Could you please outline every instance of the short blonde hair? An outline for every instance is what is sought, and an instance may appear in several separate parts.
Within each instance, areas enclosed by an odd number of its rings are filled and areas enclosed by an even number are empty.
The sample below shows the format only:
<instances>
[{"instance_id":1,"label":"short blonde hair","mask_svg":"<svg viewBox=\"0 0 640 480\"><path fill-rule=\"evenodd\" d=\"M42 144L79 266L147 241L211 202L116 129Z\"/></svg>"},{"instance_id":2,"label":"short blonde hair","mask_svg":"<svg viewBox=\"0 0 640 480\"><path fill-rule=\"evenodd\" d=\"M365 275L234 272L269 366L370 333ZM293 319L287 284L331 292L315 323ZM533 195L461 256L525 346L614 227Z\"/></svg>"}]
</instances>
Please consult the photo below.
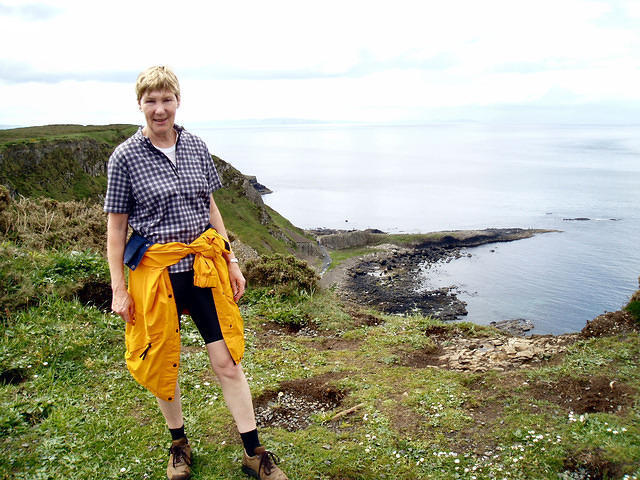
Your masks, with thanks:
<instances>
[{"instance_id":1,"label":"short blonde hair","mask_svg":"<svg viewBox=\"0 0 640 480\"><path fill-rule=\"evenodd\" d=\"M175 94L177 100L180 100L180 89L178 80L174 72L169 67L160 65L161 66L153 66L145 70L139 74L136 83L136 92L138 104L140 102L143 95L148 91L163 90L167 90Z\"/></svg>"}]
</instances>

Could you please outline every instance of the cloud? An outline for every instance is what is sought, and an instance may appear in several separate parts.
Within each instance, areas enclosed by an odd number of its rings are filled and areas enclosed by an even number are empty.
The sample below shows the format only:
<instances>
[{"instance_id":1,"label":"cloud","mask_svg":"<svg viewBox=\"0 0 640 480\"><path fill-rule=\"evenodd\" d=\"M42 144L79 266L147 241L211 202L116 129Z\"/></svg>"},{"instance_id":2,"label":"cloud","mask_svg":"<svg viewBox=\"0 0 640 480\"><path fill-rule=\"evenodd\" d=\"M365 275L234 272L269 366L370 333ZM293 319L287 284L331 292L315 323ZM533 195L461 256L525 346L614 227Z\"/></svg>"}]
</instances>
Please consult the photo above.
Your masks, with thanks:
<instances>
[{"instance_id":1,"label":"cloud","mask_svg":"<svg viewBox=\"0 0 640 480\"><path fill-rule=\"evenodd\" d=\"M427 58L413 58L409 55L401 55L395 58L383 59L374 58L368 51L362 51L358 59L351 64L343 65L314 65L285 68L253 68L248 64L239 66L213 65L207 65L180 69L183 75L194 78L206 78L222 80L301 80L347 78L362 78L370 75L387 71L400 70L442 70L454 66L456 62L452 56L443 53Z\"/></svg>"},{"instance_id":2,"label":"cloud","mask_svg":"<svg viewBox=\"0 0 640 480\"><path fill-rule=\"evenodd\" d=\"M516 73L525 74L563 70L576 69L580 69L589 67L591 62L584 60L579 60L572 58L548 58L540 61L514 61L495 65L490 71L497 73Z\"/></svg>"},{"instance_id":3,"label":"cloud","mask_svg":"<svg viewBox=\"0 0 640 480\"><path fill-rule=\"evenodd\" d=\"M26 0L29 4L20 6L20 0L0 0L0 43L10 46L0 53L0 81L6 101L0 113L1 123L15 123L14 115L31 102L38 118L63 111L47 106L57 98L66 98L66 112L75 107L79 122L86 114L86 104L75 94L84 85L83 96L97 102L104 95L111 95L108 116L116 116L116 90L128 101L139 71L153 64L167 64L175 70L183 86L184 120L291 117L329 119L393 119L429 117L430 109L513 104L573 104L606 101L630 101L640 99L640 43L640 9L623 0L540 0L536 2L505 0L430 2L415 0L398 0L392 4L376 0L331 0L310 4L293 0L252 1L242 2L185 0L178 9L173 2L158 0L151 9L146 3L117 0L98 4L81 0ZM132 106L123 101L118 108Z\"/></svg>"},{"instance_id":4,"label":"cloud","mask_svg":"<svg viewBox=\"0 0 640 480\"><path fill-rule=\"evenodd\" d=\"M37 69L24 62L18 62L9 60L0 63L0 81L8 83L26 83L30 82L43 83L57 83L65 81L96 81L116 83L130 83L134 82L139 72L135 71L100 70L75 71L69 70L65 71L45 70Z\"/></svg>"},{"instance_id":5,"label":"cloud","mask_svg":"<svg viewBox=\"0 0 640 480\"><path fill-rule=\"evenodd\" d=\"M35 4L31 4L12 6L4 4L0 4L0 16L10 16L17 17L23 20L30 21L44 21L49 20L57 16L63 12L63 10L51 5Z\"/></svg>"}]
</instances>

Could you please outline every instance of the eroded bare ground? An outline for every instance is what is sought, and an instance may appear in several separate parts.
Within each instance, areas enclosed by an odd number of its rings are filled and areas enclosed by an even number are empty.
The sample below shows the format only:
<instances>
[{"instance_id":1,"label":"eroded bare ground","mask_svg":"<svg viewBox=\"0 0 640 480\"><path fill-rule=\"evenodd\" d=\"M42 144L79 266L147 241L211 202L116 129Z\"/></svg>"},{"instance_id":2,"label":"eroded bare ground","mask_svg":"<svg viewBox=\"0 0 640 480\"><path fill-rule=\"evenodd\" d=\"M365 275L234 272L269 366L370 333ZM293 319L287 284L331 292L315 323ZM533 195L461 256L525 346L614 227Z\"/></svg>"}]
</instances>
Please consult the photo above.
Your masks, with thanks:
<instances>
[{"instance_id":1,"label":"eroded bare ground","mask_svg":"<svg viewBox=\"0 0 640 480\"><path fill-rule=\"evenodd\" d=\"M346 310L352 318L354 323L354 327L367 326L377 326L385 323L384 320L372 314L359 310L356 306L352 305L347 305Z\"/></svg>"},{"instance_id":2,"label":"eroded bare ground","mask_svg":"<svg viewBox=\"0 0 640 480\"><path fill-rule=\"evenodd\" d=\"M623 465L611 461L605 458L604 450L596 447L592 450L579 452L573 456L566 459L564 463L565 472L569 474L566 478L580 480L585 479L592 480L613 479L622 477Z\"/></svg>"},{"instance_id":3,"label":"eroded bare ground","mask_svg":"<svg viewBox=\"0 0 640 480\"><path fill-rule=\"evenodd\" d=\"M640 330L638 323L629 312L621 310L622 311L608 312L603 314L588 322L580 333L582 338L589 338L618 335Z\"/></svg>"},{"instance_id":4,"label":"eroded bare ground","mask_svg":"<svg viewBox=\"0 0 640 480\"><path fill-rule=\"evenodd\" d=\"M306 428L311 422L311 415L333 410L340 406L346 392L340 390L334 386L335 381L342 378L342 374L327 374L320 376L283 382L276 391L267 391L254 400L256 419L259 427L267 426L283 428L289 431L295 431Z\"/></svg>"},{"instance_id":5,"label":"eroded bare ground","mask_svg":"<svg viewBox=\"0 0 640 480\"><path fill-rule=\"evenodd\" d=\"M577 414L602 412L613 413L618 413L631 406L634 401L635 389L625 384L604 376L576 379L569 377L563 378L556 381L544 382L540 381L530 386L529 390L532 397L541 400L546 400L562 406Z\"/></svg>"}]
</instances>

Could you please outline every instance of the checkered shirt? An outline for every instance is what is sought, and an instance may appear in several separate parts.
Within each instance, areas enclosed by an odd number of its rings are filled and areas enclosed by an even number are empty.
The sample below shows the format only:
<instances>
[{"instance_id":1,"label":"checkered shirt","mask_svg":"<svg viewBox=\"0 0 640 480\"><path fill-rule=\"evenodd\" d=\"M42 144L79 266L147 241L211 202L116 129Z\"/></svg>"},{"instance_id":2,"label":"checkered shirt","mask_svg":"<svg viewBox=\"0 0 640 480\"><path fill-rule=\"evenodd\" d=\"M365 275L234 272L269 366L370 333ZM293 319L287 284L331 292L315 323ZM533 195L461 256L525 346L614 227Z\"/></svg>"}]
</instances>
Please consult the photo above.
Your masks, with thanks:
<instances>
[{"instance_id":1,"label":"checkered shirt","mask_svg":"<svg viewBox=\"0 0 640 480\"><path fill-rule=\"evenodd\" d=\"M210 154L204 142L181 127L175 126L177 132L176 151L176 166L142 134L142 128L115 149L108 162L108 182L103 211L111 213L125 213L129 215L128 220L130 226L141 235L156 243L178 242L189 243L196 239L206 228L209 223L209 194L222 186ZM169 272L180 272L192 269L194 255L189 255L170 267Z\"/></svg>"}]
</instances>

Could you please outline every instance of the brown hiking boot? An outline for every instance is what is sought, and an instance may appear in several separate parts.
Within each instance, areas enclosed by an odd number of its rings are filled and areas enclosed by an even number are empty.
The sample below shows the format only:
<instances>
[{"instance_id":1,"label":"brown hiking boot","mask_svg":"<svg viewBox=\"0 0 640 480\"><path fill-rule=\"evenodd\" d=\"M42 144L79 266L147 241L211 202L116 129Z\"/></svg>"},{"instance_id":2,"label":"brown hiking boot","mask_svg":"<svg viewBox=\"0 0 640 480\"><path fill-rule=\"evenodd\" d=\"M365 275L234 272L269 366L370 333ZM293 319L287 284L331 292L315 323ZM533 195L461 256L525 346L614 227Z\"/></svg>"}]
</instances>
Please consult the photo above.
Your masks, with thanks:
<instances>
[{"instance_id":1,"label":"brown hiking boot","mask_svg":"<svg viewBox=\"0 0 640 480\"><path fill-rule=\"evenodd\" d=\"M255 449L255 456L248 456L245 450L242 464L242 471L246 474L254 478L261 480L288 480L288 478L277 465L279 458L271 452L267 451L261 446Z\"/></svg>"},{"instance_id":2,"label":"brown hiking boot","mask_svg":"<svg viewBox=\"0 0 640 480\"><path fill-rule=\"evenodd\" d=\"M191 448L186 438L182 438L173 441L169 450L169 460L167 468L167 476L169 480L187 480L192 477L190 467L192 462L191 457Z\"/></svg>"}]
</instances>

